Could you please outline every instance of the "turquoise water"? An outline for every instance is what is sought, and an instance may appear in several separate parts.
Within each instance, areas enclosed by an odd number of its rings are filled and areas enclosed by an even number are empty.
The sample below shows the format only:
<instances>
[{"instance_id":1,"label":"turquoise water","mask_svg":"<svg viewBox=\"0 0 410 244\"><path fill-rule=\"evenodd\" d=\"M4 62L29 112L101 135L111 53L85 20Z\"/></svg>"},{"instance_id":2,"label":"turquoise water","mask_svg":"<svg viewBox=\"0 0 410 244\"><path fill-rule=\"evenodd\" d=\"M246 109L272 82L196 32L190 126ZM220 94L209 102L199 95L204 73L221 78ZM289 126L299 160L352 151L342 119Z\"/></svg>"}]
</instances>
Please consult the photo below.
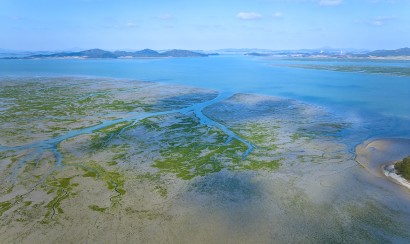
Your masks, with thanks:
<instances>
[{"instance_id":1,"label":"turquoise water","mask_svg":"<svg viewBox=\"0 0 410 244\"><path fill-rule=\"evenodd\" d=\"M102 60L0 60L0 76L94 76L135 79L193 86L207 88L225 92L234 93L239 92L264 94L290 98L321 106L355 124L362 133L360 139L383 136L398 137L410 137L410 77L402 77L387 75L302 69L280 66L284 65L301 63L306 64L343 65L360 66L401 67L410 68L410 61L366 61L310 60L306 61L294 60L253 58L254 57L221 55L204 58L142 59L116 60L112 59Z\"/></svg>"}]
</instances>

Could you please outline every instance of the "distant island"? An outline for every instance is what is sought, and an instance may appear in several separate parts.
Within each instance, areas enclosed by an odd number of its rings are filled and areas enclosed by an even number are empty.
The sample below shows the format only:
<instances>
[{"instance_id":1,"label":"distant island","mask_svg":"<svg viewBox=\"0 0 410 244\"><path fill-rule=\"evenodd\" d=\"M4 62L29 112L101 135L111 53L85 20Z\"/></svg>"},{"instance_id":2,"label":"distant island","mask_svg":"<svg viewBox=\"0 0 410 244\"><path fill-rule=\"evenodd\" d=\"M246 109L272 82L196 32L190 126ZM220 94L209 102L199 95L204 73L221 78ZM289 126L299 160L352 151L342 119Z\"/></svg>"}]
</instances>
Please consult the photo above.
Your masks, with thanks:
<instances>
[{"instance_id":1,"label":"distant island","mask_svg":"<svg viewBox=\"0 0 410 244\"><path fill-rule=\"evenodd\" d=\"M386 57L390 56L394 57L401 56L410 56L410 48L404 47L406 48L402 48L394 50L378 50L367 53L368 56L382 57Z\"/></svg>"},{"instance_id":2,"label":"distant island","mask_svg":"<svg viewBox=\"0 0 410 244\"><path fill-rule=\"evenodd\" d=\"M232 55L242 55L260 57L274 57L307 58L358 58L383 59L410 60L410 48L407 47L393 50L377 50L353 49L340 49L327 47L320 49L277 50L259 49L222 49L214 51L194 51L175 49L160 52L150 49L145 49L137 51L109 51L101 49L92 49L80 51L62 51L58 52L44 51L31 52L25 51L9 51L0 49L0 58L5 59L44 59L51 58L62 59L66 58L71 59L121 59L144 58L164 58L171 57L175 58L194 57L205 57L213 55L225 54Z\"/></svg>"},{"instance_id":3,"label":"distant island","mask_svg":"<svg viewBox=\"0 0 410 244\"><path fill-rule=\"evenodd\" d=\"M84 59L89 58L109 58L113 59L120 58L155 58L178 57L205 57L209 55L202 53L186 50L181 50L175 49L167 51L161 53L154 50L148 49L133 52L125 51L116 51L112 52L100 49L90 49L86 50L77 52L61 52L49 54L40 54L22 57L7 57L4 59L32 59L55 58L80 58Z\"/></svg>"},{"instance_id":4,"label":"distant island","mask_svg":"<svg viewBox=\"0 0 410 244\"><path fill-rule=\"evenodd\" d=\"M404 47L406 48L402 48L394 50L377 50L373 51L353 50L345 50L347 51L336 49L311 49L274 51L254 52L245 53L245 55L250 56L274 56L295 57L328 58L360 58L399 59L410 59L410 48Z\"/></svg>"}]
</instances>

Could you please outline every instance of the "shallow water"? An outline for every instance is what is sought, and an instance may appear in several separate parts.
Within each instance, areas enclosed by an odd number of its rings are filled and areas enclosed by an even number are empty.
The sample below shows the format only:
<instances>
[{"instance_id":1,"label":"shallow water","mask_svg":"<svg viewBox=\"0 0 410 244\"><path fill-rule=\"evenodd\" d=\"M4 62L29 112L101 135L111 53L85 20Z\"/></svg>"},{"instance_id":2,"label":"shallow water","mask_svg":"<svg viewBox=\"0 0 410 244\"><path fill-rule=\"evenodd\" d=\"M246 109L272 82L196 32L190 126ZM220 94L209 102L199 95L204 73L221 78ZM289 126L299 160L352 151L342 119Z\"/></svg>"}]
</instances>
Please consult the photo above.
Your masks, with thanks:
<instances>
[{"instance_id":1,"label":"shallow water","mask_svg":"<svg viewBox=\"0 0 410 244\"><path fill-rule=\"evenodd\" d=\"M303 69L279 66L302 63L306 64L345 65L356 66L360 65L386 67L395 66L406 68L410 66L410 61L365 61L311 60L262 59L242 56L228 56L223 55L204 58L159 59L103 60L0 60L0 75L32 76L55 75L101 76L163 82L215 89L220 91L254 93L294 98L310 103L322 105L354 120L381 119L392 120L402 125L410 119L410 77L402 77L385 75ZM403 128L388 128L392 135L409 134L409 127Z\"/></svg>"}]
</instances>

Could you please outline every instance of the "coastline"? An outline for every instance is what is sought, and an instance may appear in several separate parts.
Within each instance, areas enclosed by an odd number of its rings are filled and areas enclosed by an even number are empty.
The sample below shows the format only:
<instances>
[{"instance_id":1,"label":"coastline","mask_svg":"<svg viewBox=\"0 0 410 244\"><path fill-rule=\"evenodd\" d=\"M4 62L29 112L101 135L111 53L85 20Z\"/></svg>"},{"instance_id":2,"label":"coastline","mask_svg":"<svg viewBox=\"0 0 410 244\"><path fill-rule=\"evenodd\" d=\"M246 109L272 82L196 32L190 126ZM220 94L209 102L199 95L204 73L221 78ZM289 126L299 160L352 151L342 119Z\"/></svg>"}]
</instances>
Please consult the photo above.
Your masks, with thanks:
<instances>
[{"instance_id":1,"label":"coastline","mask_svg":"<svg viewBox=\"0 0 410 244\"><path fill-rule=\"evenodd\" d=\"M378 138L380 139L369 140L364 142L356 147L356 156L355 160L362 166L372 174L377 177L385 177L387 179L408 189L410 189L410 183L405 179L399 175L396 174L393 166L397 162L401 160L410 154L410 139L400 138Z\"/></svg>"},{"instance_id":2,"label":"coastline","mask_svg":"<svg viewBox=\"0 0 410 244\"><path fill-rule=\"evenodd\" d=\"M394 166L398 161L396 161L396 162L382 166L382 170L384 174L387 178L395 183L403 186L410 190L410 182L401 176L397 174L395 169Z\"/></svg>"}]
</instances>

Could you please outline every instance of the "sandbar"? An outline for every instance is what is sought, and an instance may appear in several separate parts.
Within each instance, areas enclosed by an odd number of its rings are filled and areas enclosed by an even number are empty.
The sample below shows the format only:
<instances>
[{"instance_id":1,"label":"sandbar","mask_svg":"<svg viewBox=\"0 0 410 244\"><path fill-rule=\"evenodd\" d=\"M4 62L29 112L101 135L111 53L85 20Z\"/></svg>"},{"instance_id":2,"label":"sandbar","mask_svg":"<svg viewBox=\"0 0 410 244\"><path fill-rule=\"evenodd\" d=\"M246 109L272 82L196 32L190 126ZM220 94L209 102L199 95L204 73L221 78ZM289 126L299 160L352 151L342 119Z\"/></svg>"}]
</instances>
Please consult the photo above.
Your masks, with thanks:
<instances>
[{"instance_id":1,"label":"sandbar","mask_svg":"<svg viewBox=\"0 0 410 244\"><path fill-rule=\"evenodd\" d=\"M365 168L372 174L378 177L386 177L390 180L407 188L410 189L410 183L405 179L399 175L396 174L393 165L400 160L410 155L410 139L400 138L381 138L379 139L369 140L364 142L356 147L356 161Z\"/></svg>"}]
</instances>

